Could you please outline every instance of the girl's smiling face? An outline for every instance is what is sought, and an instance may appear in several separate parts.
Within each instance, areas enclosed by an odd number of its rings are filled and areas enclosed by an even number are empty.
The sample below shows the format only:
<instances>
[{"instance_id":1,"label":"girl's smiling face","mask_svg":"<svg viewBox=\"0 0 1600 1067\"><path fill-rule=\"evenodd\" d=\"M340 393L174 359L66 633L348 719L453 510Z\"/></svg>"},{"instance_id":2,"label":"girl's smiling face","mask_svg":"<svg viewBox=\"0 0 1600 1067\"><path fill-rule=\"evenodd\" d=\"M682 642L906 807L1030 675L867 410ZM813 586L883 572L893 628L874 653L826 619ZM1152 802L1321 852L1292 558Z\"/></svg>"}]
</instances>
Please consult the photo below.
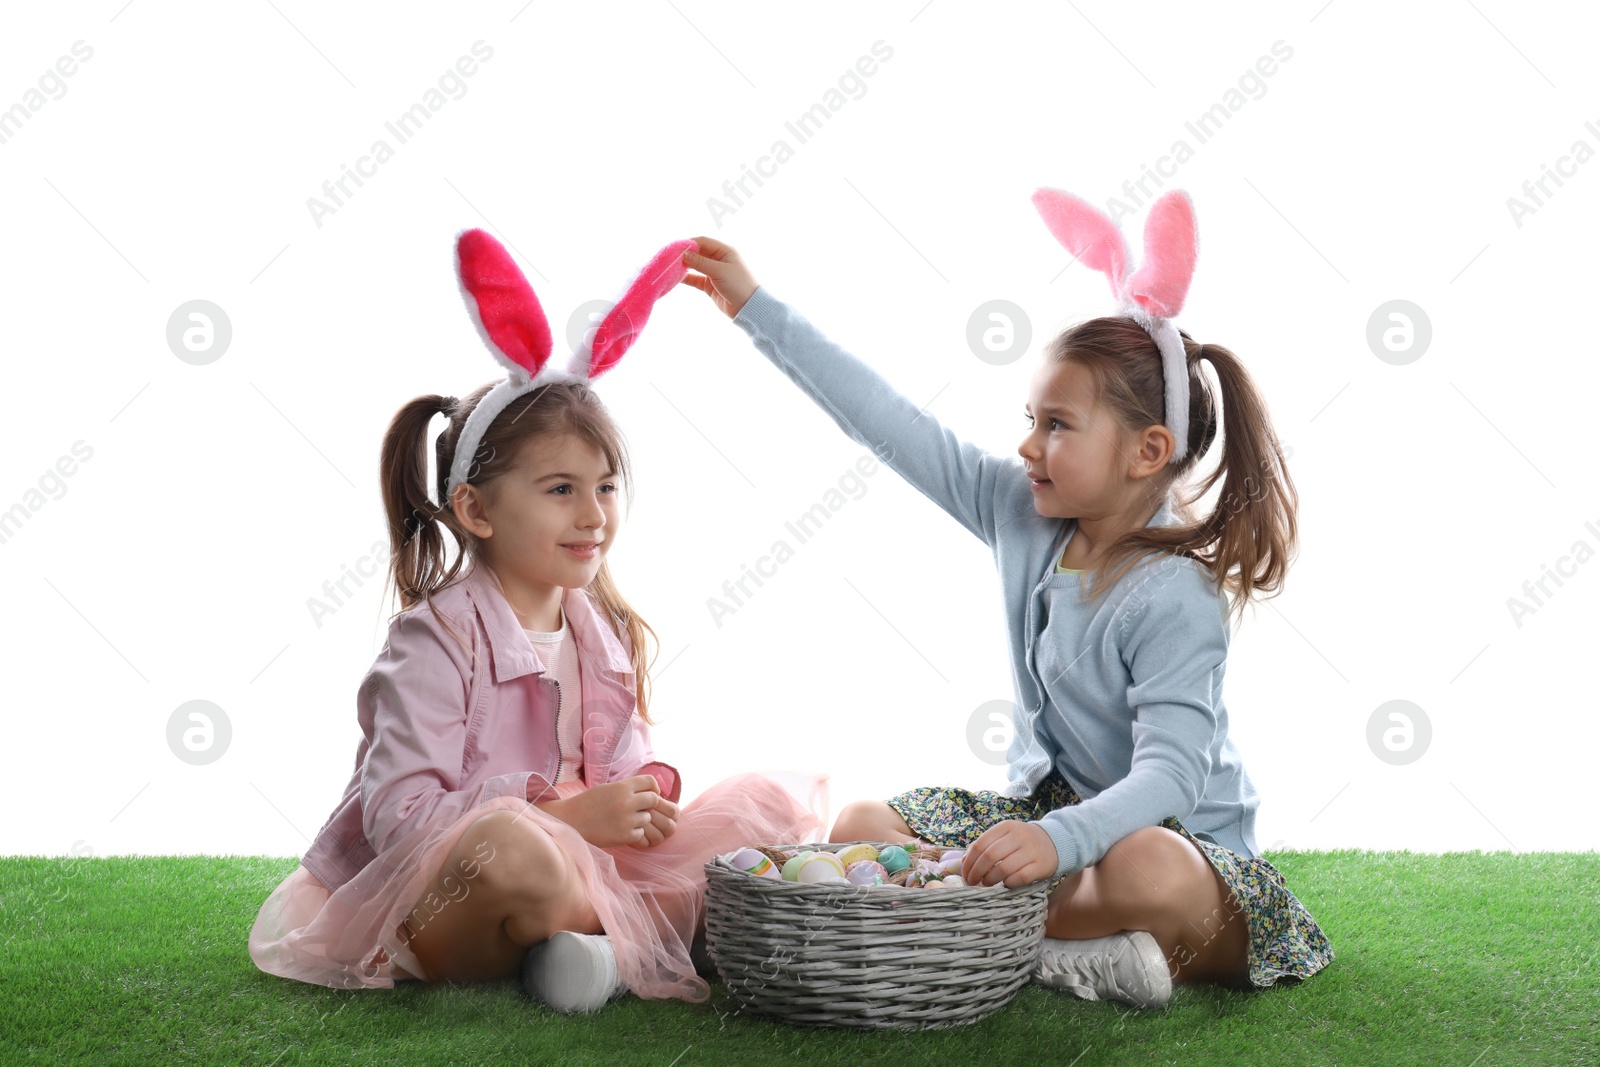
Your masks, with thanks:
<instances>
[{"instance_id":1,"label":"girl's smiling face","mask_svg":"<svg viewBox=\"0 0 1600 1067\"><path fill-rule=\"evenodd\" d=\"M555 605L563 588L584 588L594 579L618 530L618 476L599 449L574 433L566 433L526 442L519 464L498 479L494 494L472 494L463 522L484 541L485 560L499 578L513 607L523 614Z\"/></svg>"},{"instance_id":2,"label":"girl's smiling face","mask_svg":"<svg viewBox=\"0 0 1600 1067\"><path fill-rule=\"evenodd\" d=\"M1122 446L1126 434L1112 414L1095 404L1092 373L1083 365L1045 361L1035 372L1024 411L1030 427L1018 448L1033 487L1035 508L1041 515L1063 518L1101 515L1117 507L1116 495L1121 489L1118 475L1130 465Z\"/></svg>"}]
</instances>

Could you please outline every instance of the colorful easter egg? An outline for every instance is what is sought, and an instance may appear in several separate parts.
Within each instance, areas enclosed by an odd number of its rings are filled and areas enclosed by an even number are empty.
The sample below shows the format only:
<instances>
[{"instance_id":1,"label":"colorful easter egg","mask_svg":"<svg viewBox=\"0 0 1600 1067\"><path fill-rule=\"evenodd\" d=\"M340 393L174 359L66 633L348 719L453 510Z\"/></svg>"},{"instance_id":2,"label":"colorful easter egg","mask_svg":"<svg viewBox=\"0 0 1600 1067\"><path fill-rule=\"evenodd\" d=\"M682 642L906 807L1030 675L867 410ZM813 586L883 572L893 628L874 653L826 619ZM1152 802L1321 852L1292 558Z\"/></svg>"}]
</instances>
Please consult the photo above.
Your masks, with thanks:
<instances>
[{"instance_id":1,"label":"colorful easter egg","mask_svg":"<svg viewBox=\"0 0 1600 1067\"><path fill-rule=\"evenodd\" d=\"M924 884L923 888L928 889L938 889L945 888L945 883L939 879L932 879Z\"/></svg>"},{"instance_id":2,"label":"colorful easter egg","mask_svg":"<svg viewBox=\"0 0 1600 1067\"><path fill-rule=\"evenodd\" d=\"M858 861L849 865L846 872L846 879L850 884L863 886L886 884L889 874L881 863L869 859Z\"/></svg>"},{"instance_id":3,"label":"colorful easter egg","mask_svg":"<svg viewBox=\"0 0 1600 1067\"><path fill-rule=\"evenodd\" d=\"M895 873L906 870L910 865L910 856L904 847L892 844L885 847L877 856L877 860L891 873Z\"/></svg>"},{"instance_id":4,"label":"colorful easter egg","mask_svg":"<svg viewBox=\"0 0 1600 1067\"><path fill-rule=\"evenodd\" d=\"M963 878L958 874L952 874L946 876L942 879L944 886L948 888L957 888L967 886Z\"/></svg>"},{"instance_id":5,"label":"colorful easter egg","mask_svg":"<svg viewBox=\"0 0 1600 1067\"><path fill-rule=\"evenodd\" d=\"M797 881L804 883L814 883L828 881L844 881L845 870L834 853L824 852L815 852L804 859L798 870Z\"/></svg>"},{"instance_id":6,"label":"colorful easter egg","mask_svg":"<svg viewBox=\"0 0 1600 1067\"><path fill-rule=\"evenodd\" d=\"M959 873L966 854L965 850L947 850L941 854L938 863L938 870L942 873Z\"/></svg>"},{"instance_id":7,"label":"colorful easter egg","mask_svg":"<svg viewBox=\"0 0 1600 1067\"><path fill-rule=\"evenodd\" d=\"M776 880L782 880L781 872L768 856L754 848L746 847L736 851L729 859L730 864L737 869L758 876Z\"/></svg>"},{"instance_id":8,"label":"colorful easter egg","mask_svg":"<svg viewBox=\"0 0 1600 1067\"><path fill-rule=\"evenodd\" d=\"M855 863L861 861L877 861L879 857L877 848L869 843L860 843L858 844L850 845L836 853L841 863L848 870Z\"/></svg>"},{"instance_id":9,"label":"colorful easter egg","mask_svg":"<svg viewBox=\"0 0 1600 1067\"><path fill-rule=\"evenodd\" d=\"M781 876L784 881L797 881L800 869L806 860L816 853L812 851L801 851L790 858L782 867Z\"/></svg>"}]
</instances>

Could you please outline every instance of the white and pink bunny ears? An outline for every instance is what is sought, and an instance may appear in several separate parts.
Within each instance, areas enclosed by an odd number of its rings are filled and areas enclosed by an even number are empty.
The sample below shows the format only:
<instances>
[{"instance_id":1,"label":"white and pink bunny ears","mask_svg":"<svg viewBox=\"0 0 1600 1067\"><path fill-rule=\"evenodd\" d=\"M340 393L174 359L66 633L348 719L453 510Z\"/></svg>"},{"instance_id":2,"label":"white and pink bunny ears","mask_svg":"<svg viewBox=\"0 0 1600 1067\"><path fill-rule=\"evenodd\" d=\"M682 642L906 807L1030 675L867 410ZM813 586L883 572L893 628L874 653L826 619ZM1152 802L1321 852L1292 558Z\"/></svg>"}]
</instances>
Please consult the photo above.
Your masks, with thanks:
<instances>
[{"instance_id":1,"label":"white and pink bunny ears","mask_svg":"<svg viewBox=\"0 0 1600 1067\"><path fill-rule=\"evenodd\" d=\"M1128 275L1129 253L1121 231L1110 217L1083 199L1057 189L1039 188L1031 198L1052 234L1083 264L1106 273L1114 296L1121 302L1118 313L1134 319L1151 334L1161 354L1165 381L1166 424L1176 438L1176 448L1169 462L1176 463L1187 454L1189 396L1187 362L1182 340L1172 318L1181 310L1195 270L1198 239L1192 204L1186 192L1171 189L1153 203L1144 228L1144 260L1137 271Z\"/></svg>"},{"instance_id":2,"label":"white and pink bunny ears","mask_svg":"<svg viewBox=\"0 0 1600 1067\"><path fill-rule=\"evenodd\" d=\"M555 381L591 381L616 365L644 328L653 305L680 282L687 272L682 260L685 249L698 249L693 239L676 241L660 250L629 286L623 296L561 368L552 359L552 335L542 307L527 280L504 247L483 229L469 229L459 234L456 243L457 275L468 312L493 357L509 371L507 378L494 386L471 411L457 444L446 489L446 506L457 485L466 483L483 436L495 418L517 397Z\"/></svg>"}]
</instances>

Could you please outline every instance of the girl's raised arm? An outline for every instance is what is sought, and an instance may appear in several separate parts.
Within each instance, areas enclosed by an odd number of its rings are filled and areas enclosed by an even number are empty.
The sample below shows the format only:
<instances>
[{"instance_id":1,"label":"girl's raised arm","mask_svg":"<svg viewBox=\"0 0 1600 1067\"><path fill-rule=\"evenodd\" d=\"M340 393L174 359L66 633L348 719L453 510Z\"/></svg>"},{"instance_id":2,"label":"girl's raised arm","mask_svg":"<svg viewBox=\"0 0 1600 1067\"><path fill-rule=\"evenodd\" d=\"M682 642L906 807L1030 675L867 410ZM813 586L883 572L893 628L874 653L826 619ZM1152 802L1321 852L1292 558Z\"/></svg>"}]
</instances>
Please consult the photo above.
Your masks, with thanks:
<instances>
[{"instance_id":1,"label":"girl's raised arm","mask_svg":"<svg viewBox=\"0 0 1600 1067\"><path fill-rule=\"evenodd\" d=\"M700 251L687 254L684 262L705 276L688 275L683 281L707 293L751 338L757 348L831 416L850 438L874 451L882 461L986 543L993 545L998 523L1021 506L1033 515L1031 496L1019 459L995 454L962 440L889 384L867 364L827 338L816 326L757 284L731 247L708 237L695 238Z\"/></svg>"}]
</instances>

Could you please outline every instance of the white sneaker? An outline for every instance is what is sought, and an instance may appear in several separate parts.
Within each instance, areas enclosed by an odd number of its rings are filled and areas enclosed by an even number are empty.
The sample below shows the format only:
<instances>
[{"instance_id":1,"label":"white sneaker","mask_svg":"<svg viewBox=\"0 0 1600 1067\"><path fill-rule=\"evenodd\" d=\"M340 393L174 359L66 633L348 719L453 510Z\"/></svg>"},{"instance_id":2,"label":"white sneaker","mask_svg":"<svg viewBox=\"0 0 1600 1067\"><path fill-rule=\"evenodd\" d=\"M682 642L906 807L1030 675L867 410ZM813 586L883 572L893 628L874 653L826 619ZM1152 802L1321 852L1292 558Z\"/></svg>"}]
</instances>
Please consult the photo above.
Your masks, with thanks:
<instances>
[{"instance_id":1,"label":"white sneaker","mask_svg":"<svg viewBox=\"0 0 1600 1067\"><path fill-rule=\"evenodd\" d=\"M1086 1000L1116 1000L1142 1008L1161 1008L1171 999L1172 983L1167 962L1153 936L1145 931L1128 931L1095 939L1072 940L1045 938L1032 980L1048 987L1067 990Z\"/></svg>"},{"instance_id":2,"label":"white sneaker","mask_svg":"<svg viewBox=\"0 0 1600 1067\"><path fill-rule=\"evenodd\" d=\"M561 931L527 951L523 967L523 984L528 994L556 1010L566 1012L588 1012L597 1010L627 991L618 974L614 952L608 937Z\"/></svg>"}]
</instances>

